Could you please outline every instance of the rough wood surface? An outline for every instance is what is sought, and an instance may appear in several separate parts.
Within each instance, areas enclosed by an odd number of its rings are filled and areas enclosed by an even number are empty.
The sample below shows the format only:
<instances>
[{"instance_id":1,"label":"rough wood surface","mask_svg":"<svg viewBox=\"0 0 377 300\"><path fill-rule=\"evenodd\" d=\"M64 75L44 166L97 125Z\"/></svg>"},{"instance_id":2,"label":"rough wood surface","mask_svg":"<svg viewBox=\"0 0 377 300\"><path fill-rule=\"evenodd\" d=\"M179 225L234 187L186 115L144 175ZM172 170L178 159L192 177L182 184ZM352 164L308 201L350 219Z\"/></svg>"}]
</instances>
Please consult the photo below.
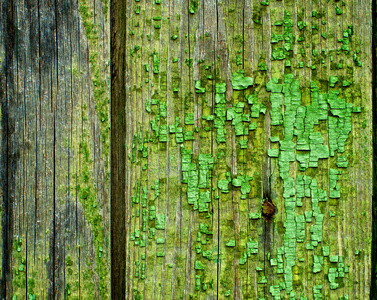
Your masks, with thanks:
<instances>
[{"instance_id":1,"label":"rough wood surface","mask_svg":"<svg viewBox=\"0 0 377 300\"><path fill-rule=\"evenodd\" d=\"M126 298L152 299L368 299L370 289L371 231L371 117L371 6L369 2L306 1L300 0L266 1L165 0L145 1L130 1L127 6L126 82L126 149L127 153L126 176L128 214L127 227L128 236ZM265 203L276 213L271 220L261 214Z\"/></svg>"},{"instance_id":2,"label":"rough wood surface","mask_svg":"<svg viewBox=\"0 0 377 300\"><path fill-rule=\"evenodd\" d=\"M109 110L110 106L109 73L109 31L107 1L84 0L79 2L75 0L65 1L61 0L49 1L4 0L0 2L1 16L0 26L1 46L1 138L2 238L1 299L108 299L110 295L110 269L109 141Z\"/></svg>"},{"instance_id":3,"label":"rough wood surface","mask_svg":"<svg viewBox=\"0 0 377 300\"><path fill-rule=\"evenodd\" d=\"M110 3L106 0L0 0L1 198L1 299L82 299L110 299L115 299L175 299L368 299L371 285L372 201L372 51L372 9L370 1L300 0L259 1L249 0L142 0L112 1L112 62L111 185L110 180ZM110 219L110 186L113 212Z\"/></svg>"},{"instance_id":4,"label":"rough wood surface","mask_svg":"<svg viewBox=\"0 0 377 300\"><path fill-rule=\"evenodd\" d=\"M126 220L127 216L125 196L128 189L125 184L125 160L126 162L125 149L126 134L125 125L126 121L125 110L125 85L126 81L125 74L125 65L126 61L124 44L127 40L126 31L126 1L111 1L111 28L116 29L111 31L111 136L111 230L111 295L112 299L124 299L125 295L126 281L126 270L127 266L125 260L127 247L126 230Z\"/></svg>"}]
</instances>

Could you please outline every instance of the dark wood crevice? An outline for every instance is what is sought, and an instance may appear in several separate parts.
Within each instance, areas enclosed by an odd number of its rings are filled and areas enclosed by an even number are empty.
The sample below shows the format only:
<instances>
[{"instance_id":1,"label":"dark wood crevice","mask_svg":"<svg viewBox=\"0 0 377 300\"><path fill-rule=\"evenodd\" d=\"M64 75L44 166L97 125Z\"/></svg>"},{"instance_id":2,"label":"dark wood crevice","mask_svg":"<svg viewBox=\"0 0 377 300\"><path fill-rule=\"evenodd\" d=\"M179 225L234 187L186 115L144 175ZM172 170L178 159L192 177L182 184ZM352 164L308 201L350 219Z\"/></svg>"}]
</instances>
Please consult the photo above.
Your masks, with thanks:
<instances>
[{"instance_id":1,"label":"dark wood crevice","mask_svg":"<svg viewBox=\"0 0 377 300\"><path fill-rule=\"evenodd\" d=\"M111 114L111 185L111 267L111 299L125 299L126 275L126 226L127 205L125 195L125 190L126 186L125 179L125 160L126 156L125 147L126 137L125 104L126 95L125 86L125 78L126 62L125 58L126 36L126 11L127 1L115 0L111 0L110 26L111 30L110 40L111 52Z\"/></svg>"}]
</instances>

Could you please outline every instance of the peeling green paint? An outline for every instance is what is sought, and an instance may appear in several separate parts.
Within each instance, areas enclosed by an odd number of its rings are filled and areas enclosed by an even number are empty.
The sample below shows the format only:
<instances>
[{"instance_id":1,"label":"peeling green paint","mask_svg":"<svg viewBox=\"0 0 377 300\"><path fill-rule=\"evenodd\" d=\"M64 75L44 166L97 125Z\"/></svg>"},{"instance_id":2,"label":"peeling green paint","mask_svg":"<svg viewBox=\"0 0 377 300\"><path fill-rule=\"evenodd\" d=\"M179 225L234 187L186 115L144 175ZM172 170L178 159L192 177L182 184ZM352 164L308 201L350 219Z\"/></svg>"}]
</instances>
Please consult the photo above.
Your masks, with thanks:
<instances>
[{"instance_id":1,"label":"peeling green paint","mask_svg":"<svg viewBox=\"0 0 377 300\"><path fill-rule=\"evenodd\" d=\"M191 81L190 93L186 88L173 84L174 97L182 97L184 112L180 116L185 122L171 122L177 114L170 118L164 112L164 102L152 100L152 105L159 104L160 110L156 114L147 101L145 107L151 118L150 125L155 138L149 141L160 145L170 143L183 144L178 149L181 159L178 163L181 174L180 193L187 201L183 209L189 209L201 223L204 218L211 219L211 205L217 200L224 205L234 198L238 201L249 199L258 187L253 186L254 181L258 181L259 176L246 176L242 167L233 175L228 169L218 173L212 190L210 182L217 166L226 157L227 137L232 137L236 143L235 158L237 164L241 165L242 151L255 143L258 148L259 139L254 136L261 133L261 125L267 115L271 116L271 148L266 150L268 155L277 168L283 193L274 200L284 209L285 217L278 230L282 237L282 244L278 245L275 253L270 252L268 261L277 279L272 283L263 269L258 266L258 285L266 285L266 289L274 298L305 299L310 298L321 299L323 292L323 284L316 284L307 296L302 289L302 264L308 260L314 277L324 276L333 289L339 288L346 268L340 264L329 278L326 267L326 263L337 263L332 256L342 257L343 253L330 253L329 245L325 244L323 229L324 222L333 215L323 209L329 202L342 196L340 185L342 175L338 168L347 168L346 143L351 130L352 115L362 111L361 107L354 106L346 95L345 89L354 89L352 76L346 76L339 70L347 68L344 58L349 56L357 66L360 56L352 52L351 28L346 28L340 41L342 45L341 51L320 49L308 42L308 32L320 39L330 40L334 37L318 30L328 24L323 20L307 25L301 16L297 16L297 24L293 24L291 13L285 10L284 20L278 19L272 28L271 43L272 50L271 65L282 64L286 69L280 78L273 77L266 83L257 78L269 71L265 57L261 58L253 78L240 71L233 73L231 78L226 78L234 91L227 93L225 78L219 80L215 74L203 74ZM219 249L206 249L213 224L195 223L191 231L199 233L192 246L195 284L189 292L197 300L199 293L210 292L211 286L206 279L208 265L222 261L226 275L232 267L226 265L226 259L219 254ZM227 252L236 249L239 253L239 265L245 265L248 259L257 260L252 254L258 254L259 243L248 236L242 245L231 235L220 242ZM161 219L157 225L155 205L150 205L149 209L148 238L158 244L169 242L159 237L151 239L154 232L165 229L165 214L157 214ZM212 134L217 143L214 153L195 151L193 144L206 133ZM336 56L330 77L318 79L317 73L325 64L329 54ZM307 85L300 84L300 78L294 76L291 67L305 68L298 72L311 72L313 80ZM261 211L247 209L246 213L250 227L263 222ZM322 183L316 170L325 160L330 166L322 175L329 177L329 186L319 186L318 182ZM228 297L232 295L233 286L225 281L220 283L221 294ZM185 55L181 63L186 70L194 65L194 59ZM241 55L234 49L233 66L241 66ZM207 61L205 66L199 64L204 62L200 57L197 65L200 70L209 70L213 67ZM203 106L203 116L194 109L193 95L198 103ZM257 24L266 7L255 11L253 17ZM318 9L311 12L314 19L324 18L323 12ZM142 159L132 152L134 166ZM156 256L168 256L168 252L157 251ZM213 107L209 100L209 93L213 93ZM189 18L194 18L195 9L191 9ZM135 245L138 238L133 231ZM297 57L293 49L298 46ZM173 57L171 61L178 62L178 58ZM293 36L296 30L301 36ZM233 40L240 41L236 34ZM242 206L237 202L237 209Z\"/></svg>"}]
</instances>

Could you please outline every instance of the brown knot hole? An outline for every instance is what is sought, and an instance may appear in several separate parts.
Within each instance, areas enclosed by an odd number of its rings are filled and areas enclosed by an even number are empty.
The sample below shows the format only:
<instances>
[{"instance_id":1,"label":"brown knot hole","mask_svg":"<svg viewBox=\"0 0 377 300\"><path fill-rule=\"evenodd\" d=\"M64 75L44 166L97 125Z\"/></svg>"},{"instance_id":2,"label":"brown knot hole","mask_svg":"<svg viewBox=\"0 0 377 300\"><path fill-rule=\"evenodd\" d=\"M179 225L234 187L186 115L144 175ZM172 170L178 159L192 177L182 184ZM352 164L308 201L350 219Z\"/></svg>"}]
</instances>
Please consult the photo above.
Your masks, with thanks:
<instances>
[{"instance_id":1,"label":"brown knot hole","mask_svg":"<svg viewBox=\"0 0 377 300\"><path fill-rule=\"evenodd\" d=\"M276 207L274 203L271 199L267 198L265 198L263 203L262 210L262 216L267 220L271 220L274 215L276 211Z\"/></svg>"}]
</instances>

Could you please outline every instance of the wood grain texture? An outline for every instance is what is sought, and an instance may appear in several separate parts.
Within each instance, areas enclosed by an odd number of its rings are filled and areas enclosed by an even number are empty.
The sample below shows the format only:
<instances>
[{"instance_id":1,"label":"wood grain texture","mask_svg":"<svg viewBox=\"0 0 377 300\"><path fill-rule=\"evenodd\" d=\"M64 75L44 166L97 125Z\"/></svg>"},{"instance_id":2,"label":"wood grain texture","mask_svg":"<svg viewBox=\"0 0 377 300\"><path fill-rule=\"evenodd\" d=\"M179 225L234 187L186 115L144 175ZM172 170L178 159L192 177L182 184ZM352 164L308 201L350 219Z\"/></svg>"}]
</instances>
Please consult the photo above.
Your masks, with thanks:
<instances>
[{"instance_id":1,"label":"wood grain texture","mask_svg":"<svg viewBox=\"0 0 377 300\"><path fill-rule=\"evenodd\" d=\"M362 15L370 15L370 3L288 0L280 1L157 1L139 0L128 6L127 37L127 89L126 120L128 161L126 165L129 209L132 213L127 223L128 239L127 297L141 299L340 299L368 298L370 283L371 201L371 83L370 79L371 25ZM270 193L277 212L270 222L260 216L264 191ZM240 89L234 88L234 75L239 70L240 77L252 77L254 84ZM208 168L205 158L207 154L214 162ZM338 112L334 99L343 105ZM142 153L147 146L147 157Z\"/></svg>"},{"instance_id":2,"label":"wood grain texture","mask_svg":"<svg viewBox=\"0 0 377 300\"><path fill-rule=\"evenodd\" d=\"M2 264L1 299L82 299L108 299L110 292L110 243L109 168L109 74L109 24L107 20L106 1L16 1L1 1L1 107L2 123L1 127L2 217Z\"/></svg>"},{"instance_id":3,"label":"wood grain texture","mask_svg":"<svg viewBox=\"0 0 377 300\"><path fill-rule=\"evenodd\" d=\"M111 131L111 224L111 253L112 257L111 262L111 295L112 299L124 299L126 295L126 274L127 264L125 261L127 246L127 238L126 224L127 214L125 198L127 189L125 183L126 175L125 171L126 163L125 151L126 137L125 125L126 121L125 108L125 98L126 94L125 85L126 81L125 76L125 49L124 44L127 39L125 27L126 25L126 1L111 1L111 28L116 29L111 31Z\"/></svg>"},{"instance_id":4,"label":"wood grain texture","mask_svg":"<svg viewBox=\"0 0 377 300\"><path fill-rule=\"evenodd\" d=\"M0 298L147 299L369 299L371 284L372 202L372 9L370 1L296 0L257 1L251 0L130 0L126 1L74 0L1 0L0 7L1 187L1 275ZM277 211L270 221L261 214L267 197ZM112 50L110 87L110 45ZM110 43L109 23L113 26Z\"/></svg>"}]
</instances>

